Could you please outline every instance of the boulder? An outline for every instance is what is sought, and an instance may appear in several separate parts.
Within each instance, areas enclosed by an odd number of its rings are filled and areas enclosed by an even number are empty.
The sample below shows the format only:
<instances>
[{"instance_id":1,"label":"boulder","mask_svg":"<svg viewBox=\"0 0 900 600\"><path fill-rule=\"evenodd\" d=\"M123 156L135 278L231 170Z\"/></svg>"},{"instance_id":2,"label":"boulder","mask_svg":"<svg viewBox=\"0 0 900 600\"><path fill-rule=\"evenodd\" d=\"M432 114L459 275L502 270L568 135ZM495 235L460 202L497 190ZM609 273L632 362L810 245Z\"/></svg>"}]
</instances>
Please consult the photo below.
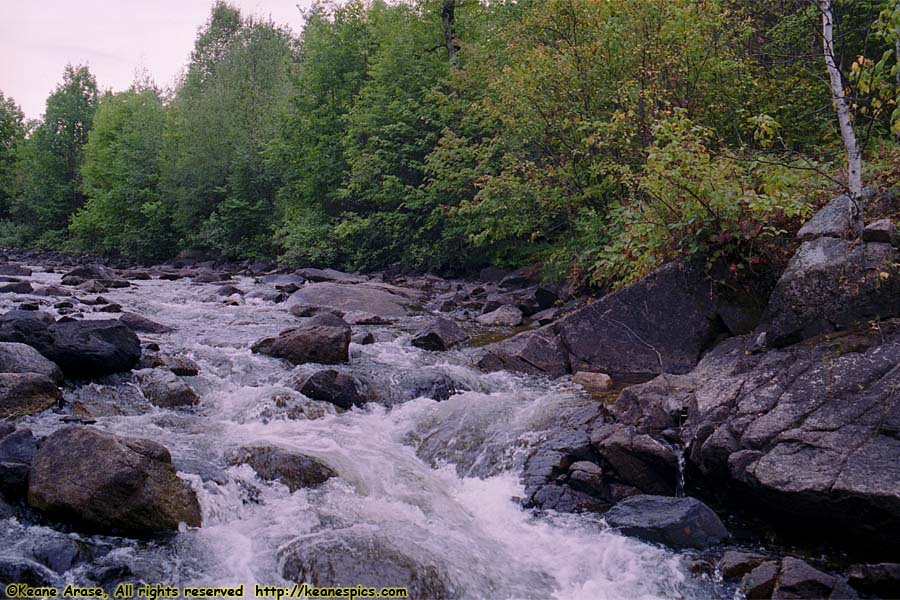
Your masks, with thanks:
<instances>
[{"instance_id":1,"label":"boulder","mask_svg":"<svg viewBox=\"0 0 900 600\"><path fill-rule=\"evenodd\" d=\"M60 286L54 285L47 285L35 289L30 293L35 296L46 297L70 297L74 294L69 290Z\"/></svg>"},{"instance_id":2,"label":"boulder","mask_svg":"<svg viewBox=\"0 0 900 600\"><path fill-rule=\"evenodd\" d=\"M11 283L0 285L0 293L29 294L33 291L33 288L29 282L25 281L20 281L22 282Z\"/></svg>"},{"instance_id":3,"label":"boulder","mask_svg":"<svg viewBox=\"0 0 900 600\"><path fill-rule=\"evenodd\" d=\"M147 400L158 407L169 408L197 405L200 400L196 392L183 380L168 369L145 369L136 372L141 390Z\"/></svg>"},{"instance_id":4,"label":"boulder","mask_svg":"<svg viewBox=\"0 0 900 600\"><path fill-rule=\"evenodd\" d=\"M433 321L418 332L411 340L412 345L426 350L435 351L445 351L466 341L468 337L455 321L440 317Z\"/></svg>"},{"instance_id":5,"label":"boulder","mask_svg":"<svg viewBox=\"0 0 900 600\"><path fill-rule=\"evenodd\" d=\"M81 285L91 282L95 283L95 287L118 288L129 287L131 284L120 276L113 270L97 264L81 266L76 268L63 275L61 284L71 286L77 286L82 289Z\"/></svg>"},{"instance_id":6,"label":"boulder","mask_svg":"<svg viewBox=\"0 0 900 600\"><path fill-rule=\"evenodd\" d=\"M768 560L766 556L759 554L732 550L728 550L723 554L718 566L723 578L727 580L741 578L764 562Z\"/></svg>"},{"instance_id":7,"label":"boulder","mask_svg":"<svg viewBox=\"0 0 900 600\"><path fill-rule=\"evenodd\" d=\"M816 569L804 561L793 557L786 557L782 560L780 573L776 582L772 597L779 599L811 599L830 598L846 600L859 597L844 581L839 578Z\"/></svg>"},{"instance_id":8,"label":"boulder","mask_svg":"<svg viewBox=\"0 0 900 600\"><path fill-rule=\"evenodd\" d=\"M476 320L483 325L494 326L503 326L514 327L522 324L523 320L523 314L521 310L515 306L508 305L504 305L489 313L478 316Z\"/></svg>"},{"instance_id":9,"label":"boulder","mask_svg":"<svg viewBox=\"0 0 900 600\"><path fill-rule=\"evenodd\" d=\"M552 326L524 332L502 341L485 347L485 353L478 363L478 367L486 371L498 371L503 370L555 377L559 377L567 373L569 368L568 354L559 337Z\"/></svg>"},{"instance_id":10,"label":"boulder","mask_svg":"<svg viewBox=\"0 0 900 600\"><path fill-rule=\"evenodd\" d=\"M481 366L490 370L503 369L545 374L555 377L574 371L600 371L614 375L629 374L683 373L689 371L722 331L715 298L702 269L677 263L670 263L658 269L637 283L608 295L540 329L522 333L508 340L487 346L488 355Z\"/></svg>"},{"instance_id":11,"label":"boulder","mask_svg":"<svg viewBox=\"0 0 900 600\"><path fill-rule=\"evenodd\" d=\"M633 426L616 423L597 427L591 434L591 444L608 468L605 474L607 478L631 487L635 493L669 495L675 494L678 475L678 457L672 446L645 433L641 433Z\"/></svg>"},{"instance_id":12,"label":"boulder","mask_svg":"<svg viewBox=\"0 0 900 600\"><path fill-rule=\"evenodd\" d=\"M0 498L4 497L10 499L24 497L27 492L28 473L38 446L37 440L29 429L22 428L6 434L0 433Z\"/></svg>"},{"instance_id":13,"label":"boulder","mask_svg":"<svg viewBox=\"0 0 900 600\"><path fill-rule=\"evenodd\" d=\"M218 296L229 297L236 294L240 296L245 296L245 291L233 285L228 284L223 286L216 290L215 294Z\"/></svg>"},{"instance_id":14,"label":"boulder","mask_svg":"<svg viewBox=\"0 0 900 600\"><path fill-rule=\"evenodd\" d=\"M809 241L825 237L847 239L857 238L861 233L863 228L862 215L863 211L853 207L853 203L848 195L844 194L834 199L830 203L820 210L808 221L803 225L797 233L797 238L802 241Z\"/></svg>"},{"instance_id":15,"label":"boulder","mask_svg":"<svg viewBox=\"0 0 900 600\"><path fill-rule=\"evenodd\" d=\"M348 410L354 406L361 406L368 402L366 395L361 391L359 382L352 376L329 369L315 372L292 383L291 387L311 399L330 403L342 409Z\"/></svg>"},{"instance_id":16,"label":"boulder","mask_svg":"<svg viewBox=\"0 0 900 600\"><path fill-rule=\"evenodd\" d=\"M448 598L454 596L440 567L442 562L419 546L422 533L402 540L377 529L358 526L350 528L331 529L305 535L279 551L283 577L288 581L309 583L321 587L354 587L358 585L375 588L394 587L405 587L410 598Z\"/></svg>"},{"instance_id":17,"label":"boulder","mask_svg":"<svg viewBox=\"0 0 900 600\"><path fill-rule=\"evenodd\" d=\"M780 563L777 561L767 561L762 563L743 576L740 586L740 590L748 600L768 600L772 597L780 570Z\"/></svg>"},{"instance_id":18,"label":"boulder","mask_svg":"<svg viewBox=\"0 0 900 600\"><path fill-rule=\"evenodd\" d=\"M45 410L53 406L61 396L61 392L52 379L42 374L28 372L24 373L0 373L0 418L34 414Z\"/></svg>"},{"instance_id":19,"label":"boulder","mask_svg":"<svg viewBox=\"0 0 900 600\"><path fill-rule=\"evenodd\" d=\"M250 300L254 299L266 302L279 303L284 302L287 297L286 293L280 290L272 288L258 288L251 291L244 295L245 299Z\"/></svg>"},{"instance_id":20,"label":"boulder","mask_svg":"<svg viewBox=\"0 0 900 600\"><path fill-rule=\"evenodd\" d=\"M34 348L26 344L11 342L0 342L0 373L38 373L50 379L57 384L61 384L64 378L61 368L43 356Z\"/></svg>"},{"instance_id":21,"label":"boulder","mask_svg":"<svg viewBox=\"0 0 900 600\"><path fill-rule=\"evenodd\" d=\"M331 478L337 476L336 472L319 460L298 452L291 451L268 444L256 444L245 446L229 453L226 459L229 464L234 465L248 464L264 481L277 481L288 487L292 492L302 488L316 487Z\"/></svg>"},{"instance_id":22,"label":"boulder","mask_svg":"<svg viewBox=\"0 0 900 600\"><path fill-rule=\"evenodd\" d=\"M141 354L140 341L131 329L124 323L118 320L85 320L79 321L59 322L49 326L47 330L51 337L51 345L43 349L37 349L60 366L66 376L78 379L89 378L113 373L129 371L137 364Z\"/></svg>"},{"instance_id":23,"label":"boulder","mask_svg":"<svg viewBox=\"0 0 900 600\"><path fill-rule=\"evenodd\" d=\"M362 283L368 281L368 277L361 275L357 275L346 273L332 269L302 268L294 271L294 276L298 276L303 279L313 282L333 282L351 284Z\"/></svg>"},{"instance_id":24,"label":"boulder","mask_svg":"<svg viewBox=\"0 0 900 600\"><path fill-rule=\"evenodd\" d=\"M886 218L874 222L866 226L862 233L863 242L872 242L892 244L896 246L898 242L897 231L896 226L891 219Z\"/></svg>"},{"instance_id":25,"label":"boulder","mask_svg":"<svg viewBox=\"0 0 900 600\"><path fill-rule=\"evenodd\" d=\"M125 312L118 319L129 327L132 331L141 333L164 334L174 332L174 328L149 319L135 313Z\"/></svg>"},{"instance_id":26,"label":"boulder","mask_svg":"<svg viewBox=\"0 0 900 600\"><path fill-rule=\"evenodd\" d=\"M878 563L876 564L862 564L852 565L848 570L848 582L855 590L883 598L900 598L900 563Z\"/></svg>"},{"instance_id":27,"label":"boulder","mask_svg":"<svg viewBox=\"0 0 900 600\"><path fill-rule=\"evenodd\" d=\"M352 325L385 325L391 323L389 319L364 311L355 311L351 310L346 312L343 316L343 319L348 323Z\"/></svg>"},{"instance_id":28,"label":"boulder","mask_svg":"<svg viewBox=\"0 0 900 600\"><path fill-rule=\"evenodd\" d=\"M675 431L687 450L686 459L697 481L708 480L751 512L783 528L810 534L821 532L821 523L829 522L828 537L840 536L848 545L855 542L896 547L900 529L900 406L895 398L900 385L900 321L881 322L879 331L849 331L766 352L752 354L753 336L728 339L707 354L694 371L686 375L660 377L649 383L625 389L616 405L617 427L634 427L634 433L659 440L664 431Z\"/></svg>"},{"instance_id":29,"label":"boulder","mask_svg":"<svg viewBox=\"0 0 900 600\"><path fill-rule=\"evenodd\" d=\"M15 264L5 263L0 265L0 275L6 276L23 277L29 277L33 274L32 270L26 267Z\"/></svg>"},{"instance_id":30,"label":"boulder","mask_svg":"<svg viewBox=\"0 0 900 600\"><path fill-rule=\"evenodd\" d=\"M900 315L900 253L890 244L876 243L850 244L847 240L831 237L821 237L802 244L796 252L775 287L757 334L764 333L769 345L779 347L826 332L845 327L861 319L883 319Z\"/></svg>"},{"instance_id":31,"label":"boulder","mask_svg":"<svg viewBox=\"0 0 900 600\"><path fill-rule=\"evenodd\" d=\"M584 388L589 393L595 394L607 391L612 387L613 383L612 378L605 373L601 373L582 371L573 374L572 382Z\"/></svg>"},{"instance_id":32,"label":"boulder","mask_svg":"<svg viewBox=\"0 0 900 600\"><path fill-rule=\"evenodd\" d=\"M28 504L53 518L92 531L141 535L160 530L175 530L183 522L191 526L201 526L201 512L195 494L188 484L178 477L167 448L149 440L121 437L89 427L65 426L44 439L32 463L28 488Z\"/></svg>"},{"instance_id":33,"label":"boulder","mask_svg":"<svg viewBox=\"0 0 900 600\"><path fill-rule=\"evenodd\" d=\"M324 364L335 364L349 361L349 347L351 332L350 326L340 318L327 312L311 318L308 322L298 327L281 332L278 336L262 339L252 346L253 352L287 360L295 364L302 364L312 362Z\"/></svg>"},{"instance_id":34,"label":"boulder","mask_svg":"<svg viewBox=\"0 0 900 600\"><path fill-rule=\"evenodd\" d=\"M648 541L667 545L674 548L706 548L721 542L730 536L718 516L708 507L697 499L686 497L681 498L662 496L638 495L621 501L604 515L609 526L618 529L621 533Z\"/></svg>"},{"instance_id":35,"label":"boulder","mask_svg":"<svg viewBox=\"0 0 900 600\"><path fill-rule=\"evenodd\" d=\"M195 283L215 283L227 281L231 279L230 275L226 273L216 272L206 269L198 271L192 275L192 281Z\"/></svg>"},{"instance_id":36,"label":"boulder","mask_svg":"<svg viewBox=\"0 0 900 600\"><path fill-rule=\"evenodd\" d=\"M423 294L415 290L397 288L393 286L378 285L374 283L363 283L351 285L329 282L323 282L306 285L291 295L285 303L289 311L294 305L326 307L344 312L353 311L364 311L384 318L401 317L409 314L411 308L424 300Z\"/></svg>"}]
</instances>

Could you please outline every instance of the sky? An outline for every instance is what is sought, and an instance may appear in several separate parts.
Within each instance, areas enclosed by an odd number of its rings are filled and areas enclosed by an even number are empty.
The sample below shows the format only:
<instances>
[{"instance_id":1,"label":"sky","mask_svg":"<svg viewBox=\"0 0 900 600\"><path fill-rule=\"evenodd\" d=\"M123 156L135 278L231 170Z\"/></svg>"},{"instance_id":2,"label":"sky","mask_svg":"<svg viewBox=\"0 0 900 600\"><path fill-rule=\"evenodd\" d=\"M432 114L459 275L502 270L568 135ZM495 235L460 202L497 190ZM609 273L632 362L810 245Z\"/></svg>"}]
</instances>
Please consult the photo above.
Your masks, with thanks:
<instances>
[{"instance_id":1,"label":"sky","mask_svg":"<svg viewBox=\"0 0 900 600\"><path fill-rule=\"evenodd\" d=\"M170 86L187 62L198 30L206 21L215 0L0 0L0 91L16 101L28 118L39 118L43 112L46 98L61 80L66 63L89 65L101 89L119 91L128 88L137 72L146 69L154 80L163 87ZM303 26L299 7L307 8L313 0L229 0L244 13L267 17L298 32Z\"/></svg>"}]
</instances>

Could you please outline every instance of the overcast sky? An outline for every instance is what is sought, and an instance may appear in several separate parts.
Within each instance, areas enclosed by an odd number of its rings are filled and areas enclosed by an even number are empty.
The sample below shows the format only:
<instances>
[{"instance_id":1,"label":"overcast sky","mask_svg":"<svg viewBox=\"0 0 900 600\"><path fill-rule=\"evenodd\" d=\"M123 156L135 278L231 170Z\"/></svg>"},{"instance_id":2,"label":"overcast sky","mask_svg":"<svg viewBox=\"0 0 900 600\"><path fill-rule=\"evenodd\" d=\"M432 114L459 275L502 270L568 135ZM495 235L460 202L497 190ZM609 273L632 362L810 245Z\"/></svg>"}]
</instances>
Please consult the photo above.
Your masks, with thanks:
<instances>
[{"instance_id":1,"label":"overcast sky","mask_svg":"<svg viewBox=\"0 0 900 600\"><path fill-rule=\"evenodd\" d=\"M187 62L198 30L206 21L214 0L0 0L0 91L14 98L29 118L39 117L43 112L46 98L60 80L66 63L88 64L101 89L123 90L130 85L137 70L145 68L159 85L168 87ZM298 6L308 7L312 0L231 0L243 13L266 16L299 32L303 25Z\"/></svg>"}]
</instances>

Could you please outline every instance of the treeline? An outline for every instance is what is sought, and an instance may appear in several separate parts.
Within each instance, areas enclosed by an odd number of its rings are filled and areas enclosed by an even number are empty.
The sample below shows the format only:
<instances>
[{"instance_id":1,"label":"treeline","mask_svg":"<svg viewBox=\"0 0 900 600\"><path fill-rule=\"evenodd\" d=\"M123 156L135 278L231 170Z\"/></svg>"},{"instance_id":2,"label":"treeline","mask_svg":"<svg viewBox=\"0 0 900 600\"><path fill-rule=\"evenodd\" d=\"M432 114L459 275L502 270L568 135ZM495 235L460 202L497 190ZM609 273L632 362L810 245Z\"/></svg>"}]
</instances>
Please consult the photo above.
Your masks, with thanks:
<instances>
[{"instance_id":1,"label":"treeline","mask_svg":"<svg viewBox=\"0 0 900 600\"><path fill-rule=\"evenodd\" d=\"M258 258L357 269L397 268L459 272L489 264L513 266L538 262L561 275L611 284L627 281L679 254L701 254L740 270L764 261L784 231L809 212L818 193L832 194L842 180L842 151L822 52L820 3L801 0L415 0L397 3L352 1L314 4L299 39L276 24L243 15L228 3L215 4L176 89L164 92L149 81L138 81L124 93L102 93L86 67L68 67L40 122L26 122L13 101L0 95L0 245L88 251L154 260L189 250L235 258ZM868 178L898 174L897 42L900 8L894 0L836 0L833 4L836 31L835 58L843 72L856 130L867 151Z\"/></svg>"}]
</instances>

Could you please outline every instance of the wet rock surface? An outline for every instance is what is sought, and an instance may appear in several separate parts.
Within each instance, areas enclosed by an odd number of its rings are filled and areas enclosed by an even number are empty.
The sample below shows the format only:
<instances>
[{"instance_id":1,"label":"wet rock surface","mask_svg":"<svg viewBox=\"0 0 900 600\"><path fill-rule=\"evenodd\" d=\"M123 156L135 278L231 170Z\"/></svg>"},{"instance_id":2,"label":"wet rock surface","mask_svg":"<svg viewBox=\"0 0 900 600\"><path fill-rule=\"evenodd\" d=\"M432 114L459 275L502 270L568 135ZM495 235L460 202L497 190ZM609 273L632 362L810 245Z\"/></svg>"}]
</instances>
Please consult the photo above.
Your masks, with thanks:
<instances>
[{"instance_id":1,"label":"wet rock surface","mask_svg":"<svg viewBox=\"0 0 900 600\"><path fill-rule=\"evenodd\" d=\"M678 548L690 547L695 548L706 548L726 540L730 536L722 522L713 510L695 498L681 497L638 495L626 499L620 502L605 514L605 518L610 527L616 528L624 534Z\"/></svg>"},{"instance_id":2,"label":"wet rock surface","mask_svg":"<svg viewBox=\"0 0 900 600\"><path fill-rule=\"evenodd\" d=\"M285 359L295 364L302 364L310 362L329 364L348 362L351 331L350 326L339 317L329 313L324 313L315 316L301 326L284 331L275 337L263 339L252 346L254 352Z\"/></svg>"},{"instance_id":3,"label":"wet rock surface","mask_svg":"<svg viewBox=\"0 0 900 600\"><path fill-rule=\"evenodd\" d=\"M93 428L70 426L58 430L44 439L32 462L28 486L28 504L53 518L90 530L119 531L129 534L145 534L153 531L177 529L180 522L199 527L201 520L200 508L194 493L186 483L177 477L168 449L149 440L116 436Z\"/></svg>"},{"instance_id":4,"label":"wet rock surface","mask_svg":"<svg viewBox=\"0 0 900 600\"><path fill-rule=\"evenodd\" d=\"M292 491L302 488L313 487L320 485L337 474L334 470L313 457L298 452L294 452L272 445L258 444L240 448L229 452L226 458L229 464L234 465L248 464L264 481L277 481L285 485Z\"/></svg>"}]
</instances>

